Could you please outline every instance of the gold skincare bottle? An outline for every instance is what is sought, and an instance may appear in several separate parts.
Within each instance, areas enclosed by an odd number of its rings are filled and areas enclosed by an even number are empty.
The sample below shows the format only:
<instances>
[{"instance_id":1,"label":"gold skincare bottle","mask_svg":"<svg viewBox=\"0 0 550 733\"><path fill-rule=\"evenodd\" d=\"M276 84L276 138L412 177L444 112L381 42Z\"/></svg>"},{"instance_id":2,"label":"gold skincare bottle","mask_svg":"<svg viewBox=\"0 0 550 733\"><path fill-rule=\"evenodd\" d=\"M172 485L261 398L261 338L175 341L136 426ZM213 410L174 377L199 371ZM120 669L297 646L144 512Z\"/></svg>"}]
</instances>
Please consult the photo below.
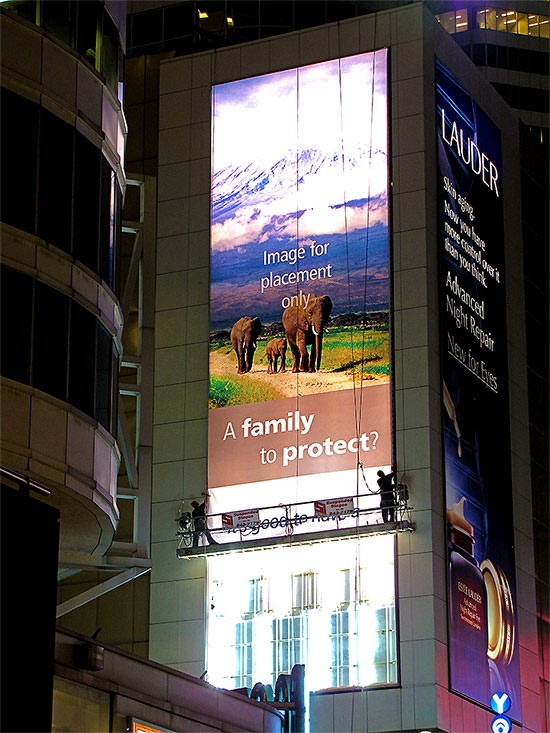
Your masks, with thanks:
<instances>
[{"instance_id":1,"label":"gold skincare bottle","mask_svg":"<svg viewBox=\"0 0 550 733\"><path fill-rule=\"evenodd\" d=\"M463 496L458 503L451 506L447 511L447 519L449 550L449 605L451 682L454 688L466 695L478 699L488 699L487 632L487 599L486 586L480 569L474 557L474 546L475 542L473 528L464 515L464 505L466 500Z\"/></svg>"}]
</instances>

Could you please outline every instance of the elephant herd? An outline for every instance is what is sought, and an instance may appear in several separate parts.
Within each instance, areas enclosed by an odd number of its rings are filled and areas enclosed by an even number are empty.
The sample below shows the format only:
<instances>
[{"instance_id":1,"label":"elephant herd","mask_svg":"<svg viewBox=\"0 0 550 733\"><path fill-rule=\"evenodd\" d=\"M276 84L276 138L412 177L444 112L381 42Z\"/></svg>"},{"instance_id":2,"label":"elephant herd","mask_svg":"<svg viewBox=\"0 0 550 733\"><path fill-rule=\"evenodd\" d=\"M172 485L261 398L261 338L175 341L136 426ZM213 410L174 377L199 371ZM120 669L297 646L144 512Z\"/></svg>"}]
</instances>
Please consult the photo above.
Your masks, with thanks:
<instances>
[{"instance_id":1,"label":"elephant herd","mask_svg":"<svg viewBox=\"0 0 550 733\"><path fill-rule=\"evenodd\" d=\"M285 372L287 341L291 351L293 360L293 372L301 371L308 372L319 370L322 350L323 330L329 319L333 303L328 295L317 297L311 295L305 308L301 306L289 306L283 311L282 320L286 338L273 338L266 345L266 355L268 362L268 373L276 373L279 357L281 361L279 371ZM258 337L262 329L261 319L244 316L237 321L231 330L230 338L238 360L238 374L244 374L251 370ZM311 346L309 354L306 346Z\"/></svg>"}]
</instances>

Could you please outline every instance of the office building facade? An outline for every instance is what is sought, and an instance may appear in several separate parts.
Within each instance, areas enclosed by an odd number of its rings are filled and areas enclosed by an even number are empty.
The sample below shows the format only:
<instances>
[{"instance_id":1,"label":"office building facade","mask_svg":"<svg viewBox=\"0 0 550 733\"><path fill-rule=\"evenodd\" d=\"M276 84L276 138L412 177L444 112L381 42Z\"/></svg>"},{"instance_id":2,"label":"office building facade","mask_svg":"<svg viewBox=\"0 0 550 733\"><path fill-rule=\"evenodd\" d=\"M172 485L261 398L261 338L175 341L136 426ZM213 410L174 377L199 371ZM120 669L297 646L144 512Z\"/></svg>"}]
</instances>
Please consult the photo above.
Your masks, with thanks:
<instances>
[{"instance_id":1,"label":"office building facade","mask_svg":"<svg viewBox=\"0 0 550 733\"><path fill-rule=\"evenodd\" d=\"M460 378L443 355L457 346L456 337L451 348L439 333L453 287L462 293L440 251L446 248L440 186L446 175L440 145L452 144L452 122L441 122L441 98L454 100L441 75L467 96L479 125L484 115L490 122L475 144L500 130L499 161L490 163L503 172L481 176L499 207L505 274L500 305L493 304L509 334L523 302L523 260L519 249L505 245L521 238L521 221L508 216L520 200L518 121L426 9L405 7L280 37L167 61L161 67L153 554L162 557L159 576L153 568L150 653L181 669L191 670L196 664L221 675L220 684L242 684L293 652L307 664L311 653L311 720L314 729L408 730L422 727L453 730L488 728L495 713L485 706L472 703L463 697L481 699L467 681L468 669L475 665L472 682L481 689L486 684L470 648L470 659L464 663L453 635L452 555L447 555L447 528L457 470L441 426L453 415L456 393L447 383ZM212 468L218 457L230 474L233 463L225 454L212 454L212 411L206 412L208 339L214 337L214 302L222 275L208 248L235 220L228 210L216 219L216 135L220 129L218 92L243 78L314 68L332 59L346 59L388 47L391 197L393 465L406 476L415 530L396 534L396 583L383 603L376 608L369 593L373 583L365 557L376 556L385 577L393 575L373 538L353 539L362 549L347 558L342 540L311 548L311 556L294 533L296 547L269 551L280 559L269 561L266 550L228 556L224 570L218 547L185 561L181 572L174 557L169 518L180 512L182 500L201 500L204 486L217 491ZM515 451L528 434L527 406L514 384L526 384L526 361L516 342L494 330L481 334L480 348L494 355L495 341L507 341L508 385L492 408L477 391L477 382L492 379L479 371L472 384L461 383L482 412L503 409L511 415L511 436L482 425L478 413L479 432L511 446L510 457L484 452L503 492L507 483L514 495L514 474L528 470L529 456ZM499 541L515 546L518 628L536 627L535 574L517 564L523 540L529 547L532 521L529 510L510 514L516 526ZM517 706L510 718L536 730L543 709L538 681L528 692L523 681L537 666L538 645L519 651L522 662L513 662L506 670L517 679L507 689ZM325 610L323 572L355 575L351 593L356 609L342 586L341 598L331 597ZM487 513L475 530L478 550L490 541ZM193 659L197 632L205 635L208 658ZM233 297L248 283L236 260ZM287 602L270 598L270 589L295 588ZM359 619L368 607L374 618L384 610L386 626ZM262 509L256 493L248 504L234 500L234 508ZM238 228L232 231L245 261L250 255ZM238 155L242 145L237 128L227 145ZM507 685L493 669L488 688ZM486 204L478 203L480 229ZM361 577L371 578L366 596ZM468 202L466 189L453 191ZM522 648L522 631L517 631L518 650ZM328 547L334 568L322 552Z\"/></svg>"},{"instance_id":2,"label":"office building facade","mask_svg":"<svg viewBox=\"0 0 550 733\"><path fill-rule=\"evenodd\" d=\"M533 204L544 189L527 158L547 151L547 3L536 3L532 13L467 4L463 12L433 3L367 9L367 3L284 3L277 18L268 2L202 9L196 3L129 4L125 87L112 67L117 4L96 6L94 23L105 31L104 48L84 41L84 6L79 3L73 31L63 37L37 3L15 4L3 16L8 180L22 179L3 208L3 273L7 303L28 314L23 324L8 318L3 337L17 344L3 366L3 413L12 437L4 442L5 480L19 486L31 481L62 497L58 621L91 636L101 626L117 645L228 689L275 682L278 674L304 662L310 691L311 730L488 730L495 715L488 694L508 692L513 706L503 714L526 730L543 729L548 704L545 424L532 408L548 380L526 337L540 327L545 293L536 259L548 257L539 212ZM230 316L214 317L221 301L215 288L223 279L235 288L228 298L239 301L239 285L248 283L237 258L231 260L238 215L223 209L223 194L212 186L218 158L243 151L245 140L230 135L224 151L222 117L213 118L213 101L223 110L223 92L241 88L243 80L296 78L306 96L306 74L345 76L344 69L362 60L383 74L386 189L378 191L386 217L375 222L372 189L336 201L321 186L310 200L305 187L293 218L302 229L291 242L314 244L316 226L305 218L310 201L326 201L328 212L345 212L344 224L317 233L335 251L339 226L349 244L361 207L374 218L367 226L385 225L382 244L367 235L366 255L372 258L379 245L376 300L365 311L370 327L383 328L388 348L373 365L388 365L370 381L385 393L388 426L385 458L374 459L364 437L361 465L300 471L295 494L284 493L283 476L269 476L270 500L258 501L264 476L213 480L214 472L242 472L242 463L213 441L213 337L226 329ZM178 521L208 490L219 497L217 517L274 506L292 508L292 518L302 500L309 524L263 539L261 532L224 548L202 546L188 553ZM466 496L465 524L474 529L476 551L466 568L481 573L481 589L467 591L468 612L486 619L490 591L512 599L514 615L503 613L496 641L489 634L491 654L459 634L462 621L453 618L454 548L449 546L449 510ZM379 514L375 470L394 468L410 499L394 527ZM322 523L306 502L354 498L352 519ZM326 266L338 273L338 259L320 261L322 292L331 292L333 331L346 314ZM483 248L469 231L467 277L459 264L456 285L452 259L460 263L455 226L476 227ZM464 376L459 323L463 317L480 364ZM336 430L309 442L309 460L324 459L341 436ZM471 658L483 659L486 693L468 685ZM375 118L363 105L368 182ZM269 208L260 195L248 218L261 224ZM244 532L228 535L211 519L211 533L220 544ZM20 37L32 39L35 56L18 54ZM306 428L308 416L300 387L293 394ZM243 302L250 317L262 303L256 295ZM354 385L366 415L373 408L371 400ZM317 497L311 485L319 473L327 486ZM492 446L479 449L493 431L503 454ZM492 294L475 298L472 291L488 282ZM243 258L252 257L246 237L237 243ZM47 139L65 140L65 150L48 149ZM124 96L129 131L124 165ZM35 17L25 17L15 5L35 6ZM257 229L257 239L273 243L275 234ZM359 284L371 293L375 269ZM475 122L470 139L457 120ZM267 344L267 331L259 339L255 363ZM524 245L527 234L538 258L529 258ZM36 185L23 199L34 164ZM497 508L495 478L507 509ZM460 393L474 395L474 408L460 401ZM343 159L350 161L349 144L342 134ZM25 166L18 166L15 151L25 150ZM268 442L263 447L277 452L289 447ZM348 290L360 281L342 278Z\"/></svg>"}]
</instances>

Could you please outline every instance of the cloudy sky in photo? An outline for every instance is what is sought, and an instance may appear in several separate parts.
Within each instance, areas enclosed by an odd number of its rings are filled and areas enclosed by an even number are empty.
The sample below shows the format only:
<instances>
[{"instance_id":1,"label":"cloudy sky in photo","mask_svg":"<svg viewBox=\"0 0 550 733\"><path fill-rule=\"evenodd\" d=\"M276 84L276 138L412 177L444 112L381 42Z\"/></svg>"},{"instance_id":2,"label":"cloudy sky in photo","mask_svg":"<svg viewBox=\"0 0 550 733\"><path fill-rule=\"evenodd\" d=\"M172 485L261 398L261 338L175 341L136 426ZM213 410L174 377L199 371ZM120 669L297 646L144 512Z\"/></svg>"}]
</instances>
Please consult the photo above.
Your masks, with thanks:
<instances>
[{"instance_id":1,"label":"cloudy sky in photo","mask_svg":"<svg viewBox=\"0 0 550 733\"><path fill-rule=\"evenodd\" d=\"M274 238L290 245L309 237L315 240L326 235L355 231L387 221L387 134L386 51L382 50L216 86L213 90L212 209L212 249L219 252L263 243ZM370 212L366 205L371 198Z\"/></svg>"}]
</instances>

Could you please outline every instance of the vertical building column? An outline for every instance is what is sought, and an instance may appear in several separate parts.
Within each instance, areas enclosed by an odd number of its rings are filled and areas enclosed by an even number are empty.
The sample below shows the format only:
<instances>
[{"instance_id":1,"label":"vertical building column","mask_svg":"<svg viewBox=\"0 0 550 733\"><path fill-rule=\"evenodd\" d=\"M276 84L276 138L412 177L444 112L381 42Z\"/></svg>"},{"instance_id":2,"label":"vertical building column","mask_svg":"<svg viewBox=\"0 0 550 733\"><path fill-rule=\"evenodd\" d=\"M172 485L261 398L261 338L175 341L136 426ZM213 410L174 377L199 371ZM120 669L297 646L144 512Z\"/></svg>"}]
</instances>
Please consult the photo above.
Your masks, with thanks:
<instances>
[{"instance_id":1,"label":"vertical building column","mask_svg":"<svg viewBox=\"0 0 550 733\"><path fill-rule=\"evenodd\" d=\"M151 579L150 657L191 674L201 675L205 667L206 610L204 558L186 561L176 559L177 540L175 519L181 509L190 510L190 500L201 497L206 488L209 323L208 316L209 288L210 91L211 73L211 54L199 57L180 59L164 64L161 69L156 301L155 388L152 512L152 549L154 568Z\"/></svg>"}]
</instances>

